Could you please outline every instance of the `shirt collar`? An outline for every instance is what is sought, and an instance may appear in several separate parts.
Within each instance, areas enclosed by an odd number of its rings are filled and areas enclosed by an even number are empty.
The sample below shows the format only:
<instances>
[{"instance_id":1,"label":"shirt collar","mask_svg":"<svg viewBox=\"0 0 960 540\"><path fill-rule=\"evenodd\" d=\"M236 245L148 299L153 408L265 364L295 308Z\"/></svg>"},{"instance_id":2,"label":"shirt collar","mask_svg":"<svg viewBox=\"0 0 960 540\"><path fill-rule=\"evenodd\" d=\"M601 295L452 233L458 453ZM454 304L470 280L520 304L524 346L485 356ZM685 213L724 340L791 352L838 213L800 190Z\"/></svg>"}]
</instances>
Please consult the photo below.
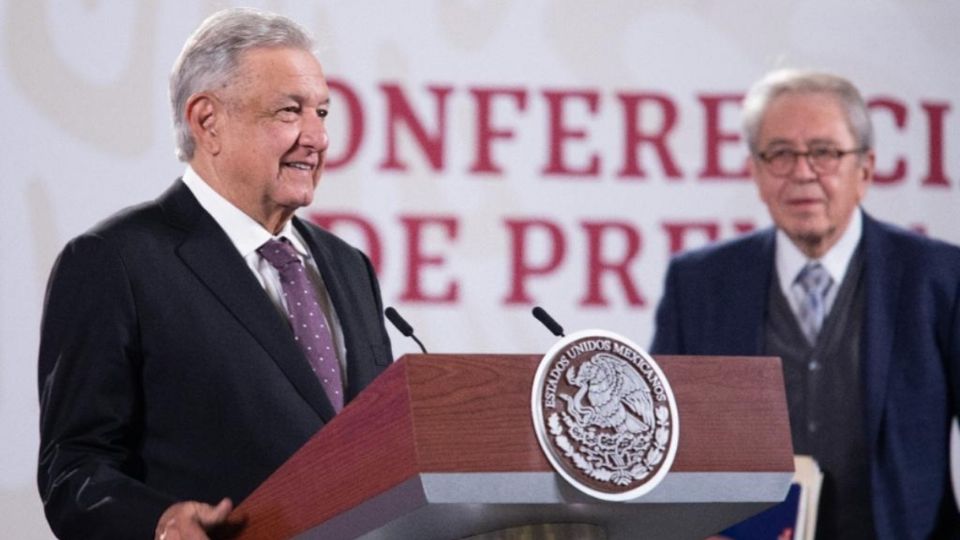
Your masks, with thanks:
<instances>
[{"instance_id":1,"label":"shirt collar","mask_svg":"<svg viewBox=\"0 0 960 540\"><path fill-rule=\"evenodd\" d=\"M209 213L225 232L236 248L244 258L253 253L268 240L276 238L287 238L298 253L307 260L311 255L300 236L292 225L292 219L286 222L279 234L273 235L261 225L221 195L202 179L191 166L188 164L181 179L197 199L202 208Z\"/></svg>"},{"instance_id":2,"label":"shirt collar","mask_svg":"<svg viewBox=\"0 0 960 540\"><path fill-rule=\"evenodd\" d=\"M828 272L834 283L841 284L845 275L862 235L862 211L858 208L854 212L847 228L836 244L822 257L818 260ZM807 263L814 262L805 255L799 249L779 227L776 233L775 262L780 281L781 288L789 299L791 285L798 274Z\"/></svg>"}]
</instances>

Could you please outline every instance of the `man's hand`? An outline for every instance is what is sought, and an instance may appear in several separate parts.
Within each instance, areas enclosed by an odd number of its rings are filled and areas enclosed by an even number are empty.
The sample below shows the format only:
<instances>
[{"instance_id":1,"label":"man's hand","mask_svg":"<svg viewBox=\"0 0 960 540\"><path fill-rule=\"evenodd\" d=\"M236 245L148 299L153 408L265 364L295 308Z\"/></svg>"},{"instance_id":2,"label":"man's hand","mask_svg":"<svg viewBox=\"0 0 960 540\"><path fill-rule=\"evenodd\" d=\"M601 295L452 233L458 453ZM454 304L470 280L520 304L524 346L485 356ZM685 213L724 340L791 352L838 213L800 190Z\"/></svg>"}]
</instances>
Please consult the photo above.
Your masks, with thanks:
<instances>
[{"instance_id":1,"label":"man's hand","mask_svg":"<svg viewBox=\"0 0 960 540\"><path fill-rule=\"evenodd\" d=\"M216 506L194 501L179 502L169 507L159 519L155 533L155 540L209 540L207 533L214 527L225 523L228 515L233 510L233 504L230 499L224 498Z\"/></svg>"}]
</instances>

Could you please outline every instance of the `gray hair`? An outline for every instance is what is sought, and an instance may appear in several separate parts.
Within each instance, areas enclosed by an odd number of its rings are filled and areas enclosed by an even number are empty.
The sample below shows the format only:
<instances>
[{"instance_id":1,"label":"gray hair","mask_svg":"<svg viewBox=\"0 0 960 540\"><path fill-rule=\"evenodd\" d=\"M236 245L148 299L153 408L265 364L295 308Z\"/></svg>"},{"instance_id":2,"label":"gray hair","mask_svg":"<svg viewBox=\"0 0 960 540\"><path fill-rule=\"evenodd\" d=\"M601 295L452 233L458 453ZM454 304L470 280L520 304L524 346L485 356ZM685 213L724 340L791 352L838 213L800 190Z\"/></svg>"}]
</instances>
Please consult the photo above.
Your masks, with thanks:
<instances>
[{"instance_id":1,"label":"gray hair","mask_svg":"<svg viewBox=\"0 0 960 540\"><path fill-rule=\"evenodd\" d=\"M266 47L287 47L307 50L313 53L314 41L303 28L286 17L248 8L234 8L220 11L207 18L188 39L172 69L169 89L172 108L178 158L185 162L193 158L196 144L185 117L185 107L190 97L196 93L226 86L235 76L240 57L247 50Z\"/></svg>"},{"instance_id":2,"label":"gray hair","mask_svg":"<svg viewBox=\"0 0 960 540\"><path fill-rule=\"evenodd\" d=\"M848 126L856 141L859 148L868 149L873 148L873 129L866 105L858 89L847 79L828 73L787 69L772 71L752 86L745 96L742 109L744 130L751 152L756 152L761 121L768 107L777 97L789 93L809 94L814 93L832 95L844 110Z\"/></svg>"}]
</instances>

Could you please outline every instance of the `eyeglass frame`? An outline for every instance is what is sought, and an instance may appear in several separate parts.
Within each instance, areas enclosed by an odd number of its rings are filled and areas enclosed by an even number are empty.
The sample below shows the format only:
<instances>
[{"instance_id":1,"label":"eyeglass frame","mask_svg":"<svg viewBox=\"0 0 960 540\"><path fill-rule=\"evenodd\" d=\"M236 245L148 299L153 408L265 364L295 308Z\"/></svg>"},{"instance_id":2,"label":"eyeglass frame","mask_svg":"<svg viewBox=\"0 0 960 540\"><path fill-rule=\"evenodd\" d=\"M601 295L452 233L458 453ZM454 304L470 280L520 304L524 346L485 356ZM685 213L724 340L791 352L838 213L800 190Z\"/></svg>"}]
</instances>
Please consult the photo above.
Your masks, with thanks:
<instances>
[{"instance_id":1,"label":"eyeglass frame","mask_svg":"<svg viewBox=\"0 0 960 540\"><path fill-rule=\"evenodd\" d=\"M862 154L868 151L868 147L859 147L851 149L823 148L814 148L802 152L787 148L756 152L755 156L761 160L774 176L785 177L793 173L801 156L805 158L810 169L818 174L832 174L836 172L843 157L850 154ZM786 154L791 156L790 166L782 172L775 172L771 165L774 158L771 153ZM831 167L825 168L815 164L814 152L821 153L825 157L830 159Z\"/></svg>"}]
</instances>

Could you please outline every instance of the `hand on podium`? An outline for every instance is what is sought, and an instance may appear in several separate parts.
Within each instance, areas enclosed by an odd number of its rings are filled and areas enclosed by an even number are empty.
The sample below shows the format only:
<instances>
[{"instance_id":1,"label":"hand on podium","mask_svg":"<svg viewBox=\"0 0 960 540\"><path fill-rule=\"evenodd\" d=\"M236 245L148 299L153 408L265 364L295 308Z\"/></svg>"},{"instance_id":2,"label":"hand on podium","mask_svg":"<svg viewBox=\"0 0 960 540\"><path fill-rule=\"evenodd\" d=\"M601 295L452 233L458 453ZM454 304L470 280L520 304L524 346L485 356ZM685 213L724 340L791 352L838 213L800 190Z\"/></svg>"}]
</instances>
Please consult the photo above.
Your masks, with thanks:
<instances>
[{"instance_id":1,"label":"hand on podium","mask_svg":"<svg viewBox=\"0 0 960 540\"><path fill-rule=\"evenodd\" d=\"M220 526L240 525L228 522L228 516L233 509L233 502L228 498L224 498L215 506L196 501L186 501L175 503L164 512L159 519L155 534L155 540L207 540L209 537L207 533Z\"/></svg>"}]
</instances>

